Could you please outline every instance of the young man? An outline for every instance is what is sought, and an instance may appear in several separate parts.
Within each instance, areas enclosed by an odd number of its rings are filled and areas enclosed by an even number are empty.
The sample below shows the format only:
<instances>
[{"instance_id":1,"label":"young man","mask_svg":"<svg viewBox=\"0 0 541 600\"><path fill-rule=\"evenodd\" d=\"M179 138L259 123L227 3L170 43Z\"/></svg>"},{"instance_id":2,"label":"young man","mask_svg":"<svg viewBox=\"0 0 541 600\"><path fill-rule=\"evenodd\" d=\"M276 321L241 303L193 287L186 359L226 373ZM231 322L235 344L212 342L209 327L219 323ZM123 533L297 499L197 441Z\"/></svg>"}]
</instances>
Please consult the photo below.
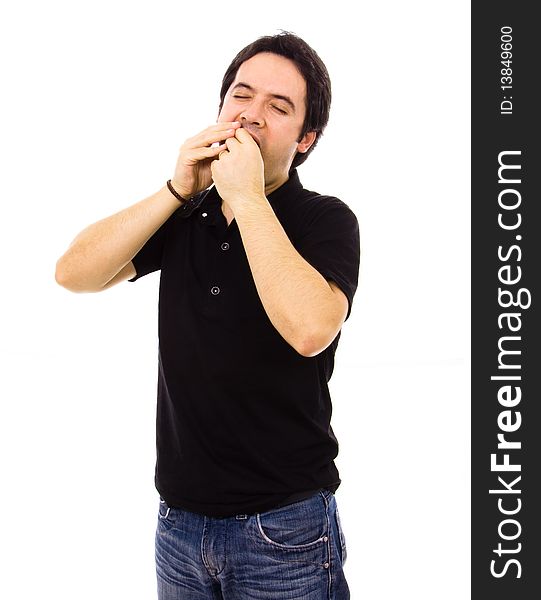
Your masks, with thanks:
<instances>
[{"instance_id":1,"label":"young man","mask_svg":"<svg viewBox=\"0 0 541 600\"><path fill-rule=\"evenodd\" d=\"M359 260L358 223L352 211L339 200L303 189L295 168L307 158L327 124L331 95L329 76L320 58L303 40L289 32L258 39L239 53L223 77L218 121L182 144L173 178L156 194L83 230L57 264L57 283L78 292L101 291L127 279L131 281L161 269L159 309L159 355L156 486L161 498L155 547L159 600L348 599L349 593L343 570L345 547L334 494L341 481L334 462L339 446L330 425L331 403L328 387L341 328L349 314L357 283Z\"/></svg>"}]
</instances>

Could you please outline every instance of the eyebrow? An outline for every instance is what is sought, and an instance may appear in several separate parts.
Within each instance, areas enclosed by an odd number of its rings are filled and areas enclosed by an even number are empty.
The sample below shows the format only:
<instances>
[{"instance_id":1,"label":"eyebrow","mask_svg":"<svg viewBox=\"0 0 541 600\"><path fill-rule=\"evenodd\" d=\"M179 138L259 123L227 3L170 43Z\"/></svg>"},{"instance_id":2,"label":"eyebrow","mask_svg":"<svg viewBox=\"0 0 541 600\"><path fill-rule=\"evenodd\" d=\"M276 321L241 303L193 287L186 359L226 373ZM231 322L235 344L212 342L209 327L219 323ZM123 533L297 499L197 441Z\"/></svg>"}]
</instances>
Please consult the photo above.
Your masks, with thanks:
<instances>
[{"instance_id":1,"label":"eyebrow","mask_svg":"<svg viewBox=\"0 0 541 600\"><path fill-rule=\"evenodd\" d=\"M295 105L291 98L287 96L279 94L269 94L271 97L282 100L288 104L294 113L296 110ZM257 91L253 87L246 83L240 82L233 87L232 91L234 91L238 88L244 88L252 92Z\"/></svg>"}]
</instances>

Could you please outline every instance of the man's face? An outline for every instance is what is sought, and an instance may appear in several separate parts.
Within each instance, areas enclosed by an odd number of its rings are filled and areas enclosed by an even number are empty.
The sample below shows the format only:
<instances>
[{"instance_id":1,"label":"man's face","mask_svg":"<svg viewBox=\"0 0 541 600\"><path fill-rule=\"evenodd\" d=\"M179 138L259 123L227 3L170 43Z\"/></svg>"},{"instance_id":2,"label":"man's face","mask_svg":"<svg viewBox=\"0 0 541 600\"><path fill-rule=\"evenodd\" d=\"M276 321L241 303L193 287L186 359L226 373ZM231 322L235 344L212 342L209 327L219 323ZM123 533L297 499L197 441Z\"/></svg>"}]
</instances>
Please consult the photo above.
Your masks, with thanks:
<instances>
[{"instance_id":1,"label":"man's face","mask_svg":"<svg viewBox=\"0 0 541 600\"><path fill-rule=\"evenodd\" d=\"M305 116L306 84L304 79L293 62L286 58L272 53L259 53L240 65L234 80L226 94L222 108L218 117L218 122L229 121L239 121L259 145L265 167L265 179L267 184L280 180L285 181L288 177L289 168L297 151L306 152L315 139L315 132L308 132L300 142L297 141L302 129Z\"/></svg>"}]
</instances>

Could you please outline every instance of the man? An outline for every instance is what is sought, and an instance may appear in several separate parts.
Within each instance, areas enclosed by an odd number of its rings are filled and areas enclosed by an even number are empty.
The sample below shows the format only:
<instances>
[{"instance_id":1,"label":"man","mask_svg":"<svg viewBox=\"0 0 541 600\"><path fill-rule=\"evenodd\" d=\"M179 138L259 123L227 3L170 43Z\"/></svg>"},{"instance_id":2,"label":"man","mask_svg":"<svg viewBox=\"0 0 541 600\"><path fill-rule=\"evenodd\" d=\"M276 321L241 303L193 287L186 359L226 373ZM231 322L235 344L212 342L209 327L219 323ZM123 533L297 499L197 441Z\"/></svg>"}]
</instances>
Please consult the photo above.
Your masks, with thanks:
<instances>
[{"instance_id":1,"label":"man","mask_svg":"<svg viewBox=\"0 0 541 600\"><path fill-rule=\"evenodd\" d=\"M341 327L349 314L357 283L359 260L358 223L352 211L340 200L303 189L296 170L313 148L327 124L331 94L327 70L317 54L299 37L286 32L256 40L237 55L223 77L218 122L188 140L181 146L173 178L156 194L83 230L58 262L56 278L61 285L78 292L101 291L127 279L133 281L160 268L156 487L161 497L156 538L156 562L159 600L329 599L344 600L350 595L343 571L345 546L334 495L340 481L334 462L339 446L330 425L331 403L327 383L331 375Z\"/></svg>"}]
</instances>

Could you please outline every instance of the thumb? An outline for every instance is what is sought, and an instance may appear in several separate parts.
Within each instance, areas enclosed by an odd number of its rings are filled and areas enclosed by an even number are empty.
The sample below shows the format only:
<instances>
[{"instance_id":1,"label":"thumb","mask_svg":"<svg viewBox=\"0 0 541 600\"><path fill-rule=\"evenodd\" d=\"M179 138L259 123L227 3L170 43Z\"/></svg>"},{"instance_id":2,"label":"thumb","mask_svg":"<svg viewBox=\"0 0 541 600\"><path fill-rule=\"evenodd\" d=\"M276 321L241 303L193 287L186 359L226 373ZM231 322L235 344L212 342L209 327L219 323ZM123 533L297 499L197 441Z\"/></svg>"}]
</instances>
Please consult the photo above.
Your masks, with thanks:
<instances>
[{"instance_id":1,"label":"thumb","mask_svg":"<svg viewBox=\"0 0 541 600\"><path fill-rule=\"evenodd\" d=\"M256 145L258 145L257 144L251 134L245 129L241 127L242 128L238 128L235 134L238 140L243 143L252 143Z\"/></svg>"}]
</instances>

